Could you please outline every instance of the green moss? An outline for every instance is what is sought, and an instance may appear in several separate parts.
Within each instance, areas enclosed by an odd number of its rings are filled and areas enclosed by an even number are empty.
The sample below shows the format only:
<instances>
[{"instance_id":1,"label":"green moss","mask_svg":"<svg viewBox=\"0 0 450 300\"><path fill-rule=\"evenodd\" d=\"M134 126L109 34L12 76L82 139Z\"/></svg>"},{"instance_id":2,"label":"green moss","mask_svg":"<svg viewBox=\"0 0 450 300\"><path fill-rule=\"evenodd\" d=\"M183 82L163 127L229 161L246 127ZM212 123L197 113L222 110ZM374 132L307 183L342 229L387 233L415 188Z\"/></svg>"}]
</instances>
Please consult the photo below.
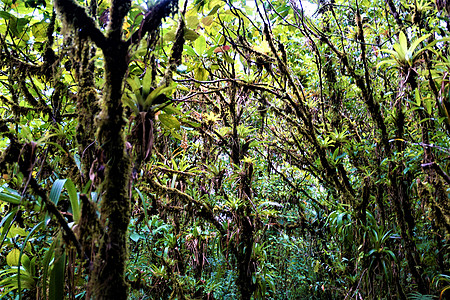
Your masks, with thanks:
<instances>
[{"instance_id":1,"label":"green moss","mask_svg":"<svg viewBox=\"0 0 450 300\"><path fill-rule=\"evenodd\" d=\"M82 63L76 72L79 79L80 84L77 97L77 109L79 113L78 117L77 138L79 153L84 153L81 157L81 162L84 185L88 179L89 172L94 161L97 148L95 144L95 135L97 129L95 125L95 116L100 112L97 93L94 80L95 66L92 58L95 54L95 49L86 39L81 39L79 43L79 48L74 58Z\"/></svg>"},{"instance_id":2,"label":"green moss","mask_svg":"<svg viewBox=\"0 0 450 300\"><path fill-rule=\"evenodd\" d=\"M127 293L127 285L124 278L124 274L127 257L127 230L131 215L130 207L129 184L131 169L130 159L126 152L124 133L125 122L123 116L123 106L121 101L122 83L127 68L125 48L115 46L108 49L105 54L105 83L98 122L97 140L98 140L105 159L105 176L101 188L102 193L101 208L101 215L106 231L100 240L100 249L96 259L94 270L94 277L96 281L91 284L92 292L96 299L111 299L112 294L117 299L126 299Z\"/></svg>"}]
</instances>

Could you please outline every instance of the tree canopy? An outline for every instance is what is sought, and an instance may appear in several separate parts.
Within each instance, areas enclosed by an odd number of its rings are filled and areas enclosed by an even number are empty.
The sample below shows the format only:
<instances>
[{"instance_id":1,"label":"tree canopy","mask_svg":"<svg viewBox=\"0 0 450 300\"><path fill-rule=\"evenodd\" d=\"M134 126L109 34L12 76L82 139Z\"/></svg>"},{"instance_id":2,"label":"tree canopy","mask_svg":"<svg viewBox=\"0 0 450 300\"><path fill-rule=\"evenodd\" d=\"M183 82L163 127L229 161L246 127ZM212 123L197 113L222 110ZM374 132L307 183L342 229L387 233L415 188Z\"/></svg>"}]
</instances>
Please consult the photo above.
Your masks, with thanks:
<instances>
[{"instance_id":1,"label":"tree canopy","mask_svg":"<svg viewBox=\"0 0 450 300\"><path fill-rule=\"evenodd\" d=\"M445 0L351 0L289 1L203 0L185 1L163 0L0 0L0 253L0 299L443 299L450 295L450 64L449 55L450 3Z\"/></svg>"}]
</instances>

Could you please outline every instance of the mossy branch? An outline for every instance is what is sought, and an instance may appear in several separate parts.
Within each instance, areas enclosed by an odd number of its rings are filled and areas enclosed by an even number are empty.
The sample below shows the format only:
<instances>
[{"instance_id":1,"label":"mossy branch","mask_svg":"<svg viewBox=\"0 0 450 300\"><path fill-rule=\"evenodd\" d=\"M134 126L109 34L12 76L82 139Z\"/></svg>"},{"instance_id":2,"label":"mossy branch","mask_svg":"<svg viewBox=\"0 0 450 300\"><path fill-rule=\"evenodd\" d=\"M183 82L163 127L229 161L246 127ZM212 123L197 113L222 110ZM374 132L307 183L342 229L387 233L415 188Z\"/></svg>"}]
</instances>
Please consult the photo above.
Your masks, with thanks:
<instances>
[{"instance_id":1,"label":"mossy branch","mask_svg":"<svg viewBox=\"0 0 450 300\"><path fill-rule=\"evenodd\" d=\"M450 176L445 172L442 169L438 164L434 162L429 162L431 163L427 163L421 164L421 166L424 170L429 169L433 169L448 183L446 184L450 184Z\"/></svg>"},{"instance_id":2,"label":"mossy branch","mask_svg":"<svg viewBox=\"0 0 450 300\"><path fill-rule=\"evenodd\" d=\"M103 49L106 45L106 38L97 26L95 20L88 15L83 7L79 5L73 0L54 0L54 5L55 9L59 15L63 18L64 22L76 29L80 35L83 35L90 38L99 48Z\"/></svg>"},{"instance_id":3,"label":"mossy branch","mask_svg":"<svg viewBox=\"0 0 450 300\"><path fill-rule=\"evenodd\" d=\"M178 2L174 0L162 0L152 7L145 15L140 27L138 31L134 32L130 38L126 42L128 46L132 44L138 43L145 35L145 34L150 33L156 30L161 24L163 18L167 17L171 13L175 13L175 8Z\"/></svg>"},{"instance_id":4,"label":"mossy branch","mask_svg":"<svg viewBox=\"0 0 450 300\"><path fill-rule=\"evenodd\" d=\"M184 16L180 16L180 19L178 24L178 28L177 28L175 41L172 47L172 54L169 60L169 65L167 68L162 81L162 85L169 86L172 81L172 76L178 65L182 64L182 57L183 47L185 42L184 35L185 24L184 20Z\"/></svg>"},{"instance_id":5,"label":"mossy branch","mask_svg":"<svg viewBox=\"0 0 450 300\"><path fill-rule=\"evenodd\" d=\"M150 181L151 187L159 192L157 193L166 194L170 194L178 196L180 200L186 203L194 206L198 211L198 216L202 217L208 221L215 226L218 231L223 235L227 235L220 223L214 216L212 209L205 203L203 203L193 198L187 194L175 188L168 187L163 185L152 179Z\"/></svg>"},{"instance_id":6,"label":"mossy branch","mask_svg":"<svg viewBox=\"0 0 450 300\"><path fill-rule=\"evenodd\" d=\"M58 222L65 233L67 238L67 242L72 243L75 247L79 256L89 261L89 259L84 252L80 243L72 230L60 212L55 204L48 198L47 193L38 183L31 173L32 171L32 164L34 160L35 152L35 145L31 143L29 144L25 144L22 149L22 157L19 161L19 170L24 174L24 178L28 178L28 183L31 188L35 194L39 196L45 204L47 211L56 217L57 222Z\"/></svg>"},{"instance_id":7,"label":"mossy branch","mask_svg":"<svg viewBox=\"0 0 450 300\"><path fill-rule=\"evenodd\" d=\"M121 40L122 30L124 20L129 11L131 7L131 0L124 1L122 0L113 0L111 4L110 16L110 20L108 24L108 34L107 32L108 39L115 40Z\"/></svg>"}]
</instances>

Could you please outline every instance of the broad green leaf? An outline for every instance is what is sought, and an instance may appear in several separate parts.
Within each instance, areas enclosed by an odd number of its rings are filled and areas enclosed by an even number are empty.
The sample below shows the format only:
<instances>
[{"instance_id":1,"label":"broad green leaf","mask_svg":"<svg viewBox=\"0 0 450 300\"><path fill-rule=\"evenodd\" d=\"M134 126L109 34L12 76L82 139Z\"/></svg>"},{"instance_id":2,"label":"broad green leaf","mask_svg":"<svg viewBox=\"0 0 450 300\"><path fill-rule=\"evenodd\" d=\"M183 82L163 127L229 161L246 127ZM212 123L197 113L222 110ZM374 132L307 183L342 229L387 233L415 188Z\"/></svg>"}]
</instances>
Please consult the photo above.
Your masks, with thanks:
<instances>
[{"instance_id":1,"label":"broad green leaf","mask_svg":"<svg viewBox=\"0 0 450 300\"><path fill-rule=\"evenodd\" d=\"M189 41L195 41L200 35L198 33L191 29L187 29L187 27L184 32L184 38Z\"/></svg>"},{"instance_id":2,"label":"broad green leaf","mask_svg":"<svg viewBox=\"0 0 450 300\"><path fill-rule=\"evenodd\" d=\"M129 95L131 96L131 99L136 99L136 103L141 106L143 107L144 105L145 99L143 95L144 94L142 94L138 91L137 93Z\"/></svg>"},{"instance_id":3,"label":"broad green leaf","mask_svg":"<svg viewBox=\"0 0 450 300\"><path fill-rule=\"evenodd\" d=\"M199 38L195 41L194 45L195 51L196 49L197 54L201 56L205 51L206 49L206 41L204 37L203 36L199 36Z\"/></svg>"},{"instance_id":4,"label":"broad green leaf","mask_svg":"<svg viewBox=\"0 0 450 300\"><path fill-rule=\"evenodd\" d=\"M7 235L7 237L12 238L17 237L15 236L20 236L24 237L28 235L27 230L26 232L23 228L15 226L12 226Z\"/></svg>"},{"instance_id":5,"label":"broad green leaf","mask_svg":"<svg viewBox=\"0 0 450 300\"><path fill-rule=\"evenodd\" d=\"M381 49L380 51L391 54L393 57L398 58L398 53L396 51L388 49Z\"/></svg>"},{"instance_id":6,"label":"broad green leaf","mask_svg":"<svg viewBox=\"0 0 450 300\"><path fill-rule=\"evenodd\" d=\"M157 97L162 94L166 94L166 95L171 92L176 88L176 85L172 85L167 87L163 86L158 87L151 92L147 97L145 101L143 106L144 108L145 109L151 106L153 102L156 98Z\"/></svg>"},{"instance_id":7,"label":"broad green leaf","mask_svg":"<svg viewBox=\"0 0 450 300\"><path fill-rule=\"evenodd\" d=\"M14 266L8 269L0 271L0 277L5 279L0 281L0 287L2 292L4 287L7 291L0 295L0 296L4 296L10 291L26 289L30 290L35 288L36 283L33 277L25 269L21 267ZM18 275L19 269L22 275L19 279Z\"/></svg>"},{"instance_id":8,"label":"broad green leaf","mask_svg":"<svg viewBox=\"0 0 450 300\"><path fill-rule=\"evenodd\" d=\"M225 58L225 61L231 65L235 64L235 61L231 56L226 53L225 54L223 57Z\"/></svg>"},{"instance_id":9,"label":"broad green leaf","mask_svg":"<svg viewBox=\"0 0 450 300\"><path fill-rule=\"evenodd\" d=\"M14 204L16 205L21 203L21 196L17 194L13 194L3 191L1 192L0 193L0 201L3 201L9 203Z\"/></svg>"},{"instance_id":10,"label":"broad green leaf","mask_svg":"<svg viewBox=\"0 0 450 300\"><path fill-rule=\"evenodd\" d=\"M58 204L60 196L61 193L63 188L66 181L66 179L57 179L53 184L52 188L50 192L50 199L55 205Z\"/></svg>"},{"instance_id":11,"label":"broad green leaf","mask_svg":"<svg viewBox=\"0 0 450 300\"><path fill-rule=\"evenodd\" d=\"M377 67L377 70L381 68L382 66L386 65L390 65L392 66L397 65L397 61L391 59L389 60L384 60L377 64L376 69Z\"/></svg>"},{"instance_id":12,"label":"broad green leaf","mask_svg":"<svg viewBox=\"0 0 450 300\"><path fill-rule=\"evenodd\" d=\"M201 67L195 69L195 79L199 81L206 81L208 78L208 74L209 72L205 69Z\"/></svg>"},{"instance_id":13,"label":"broad green leaf","mask_svg":"<svg viewBox=\"0 0 450 300\"><path fill-rule=\"evenodd\" d=\"M69 198L73 215L73 221L78 222L81 215L81 209L79 203L77 190L72 180L68 179L66 182L65 187L66 188L69 195Z\"/></svg>"},{"instance_id":14,"label":"broad green leaf","mask_svg":"<svg viewBox=\"0 0 450 300\"><path fill-rule=\"evenodd\" d=\"M135 242L138 242L140 238L141 240L142 236L137 233L133 232L135 233L130 234L130 238Z\"/></svg>"},{"instance_id":15,"label":"broad green leaf","mask_svg":"<svg viewBox=\"0 0 450 300\"><path fill-rule=\"evenodd\" d=\"M173 115L173 114L182 115L182 112L177 108L175 108L172 104L167 106L162 109L165 113Z\"/></svg>"},{"instance_id":16,"label":"broad green leaf","mask_svg":"<svg viewBox=\"0 0 450 300\"><path fill-rule=\"evenodd\" d=\"M67 154L68 155L69 155L66 150L67 149L61 148L63 147L59 144L54 142L50 142L48 141L44 143L47 145L51 145L58 149L59 150L63 153ZM60 136L61 136L61 134L57 134Z\"/></svg>"},{"instance_id":17,"label":"broad green leaf","mask_svg":"<svg viewBox=\"0 0 450 300\"><path fill-rule=\"evenodd\" d=\"M431 115L433 107L433 104L431 100L429 99L426 100L422 102L424 102L424 105L427 111L428 115Z\"/></svg>"},{"instance_id":18,"label":"broad green leaf","mask_svg":"<svg viewBox=\"0 0 450 300\"><path fill-rule=\"evenodd\" d=\"M416 103L414 103L418 106L421 106L421 99L420 94L418 89L415 89L415 97Z\"/></svg>"},{"instance_id":19,"label":"broad green leaf","mask_svg":"<svg viewBox=\"0 0 450 300\"><path fill-rule=\"evenodd\" d=\"M149 94L152 86L152 77L150 68L148 68L142 80L142 95L145 97Z\"/></svg>"},{"instance_id":20,"label":"broad green leaf","mask_svg":"<svg viewBox=\"0 0 450 300\"><path fill-rule=\"evenodd\" d=\"M26 27L29 23L29 19L25 18L16 18L12 16L10 18L10 29L14 35L18 38L22 39L24 41L28 41L29 37L29 36L25 31Z\"/></svg>"},{"instance_id":21,"label":"broad green leaf","mask_svg":"<svg viewBox=\"0 0 450 300\"><path fill-rule=\"evenodd\" d=\"M184 47L184 49L188 55L193 57L197 57L197 54L194 49L190 46L185 44Z\"/></svg>"},{"instance_id":22,"label":"broad green leaf","mask_svg":"<svg viewBox=\"0 0 450 300\"><path fill-rule=\"evenodd\" d=\"M144 212L145 222L145 223L148 227L149 217L148 219L148 214L147 209L148 211L147 204L146 200L144 196L139 190L136 186L135 189L135 190L139 196L140 197Z\"/></svg>"},{"instance_id":23,"label":"broad green leaf","mask_svg":"<svg viewBox=\"0 0 450 300\"><path fill-rule=\"evenodd\" d=\"M212 16L216 14L216 12L224 5L222 4L218 4L214 6L208 14L208 16Z\"/></svg>"},{"instance_id":24,"label":"broad green leaf","mask_svg":"<svg viewBox=\"0 0 450 300\"><path fill-rule=\"evenodd\" d=\"M222 0L210 0L208 3L208 8L211 9L216 7L216 5L224 5Z\"/></svg>"},{"instance_id":25,"label":"broad green leaf","mask_svg":"<svg viewBox=\"0 0 450 300\"><path fill-rule=\"evenodd\" d=\"M183 121L183 122L189 125L194 128L198 128L201 127L201 124L191 121L188 121L187 120Z\"/></svg>"},{"instance_id":26,"label":"broad green leaf","mask_svg":"<svg viewBox=\"0 0 450 300\"><path fill-rule=\"evenodd\" d=\"M48 23L44 22L38 22L40 23L36 23L31 26L32 33L34 37L37 42L42 42L46 40L47 39L47 35Z\"/></svg>"},{"instance_id":27,"label":"broad green leaf","mask_svg":"<svg viewBox=\"0 0 450 300\"><path fill-rule=\"evenodd\" d=\"M49 248L46 250L42 261L43 271L42 279L43 285L43 299L46 299L47 293L48 271L50 267L51 260L55 252L54 253L55 246L60 243L59 242L60 236L57 236L53 241Z\"/></svg>"},{"instance_id":28,"label":"broad green leaf","mask_svg":"<svg viewBox=\"0 0 450 300\"><path fill-rule=\"evenodd\" d=\"M9 13L4 11L0 11L0 18L2 18L6 20L8 20L12 17L16 18L13 16Z\"/></svg>"},{"instance_id":29,"label":"broad green leaf","mask_svg":"<svg viewBox=\"0 0 450 300\"><path fill-rule=\"evenodd\" d=\"M163 125L168 128L179 129L180 129L180 124L178 120L179 119L177 119L171 115L167 114L160 114L158 117L158 118Z\"/></svg>"},{"instance_id":30,"label":"broad green leaf","mask_svg":"<svg viewBox=\"0 0 450 300\"><path fill-rule=\"evenodd\" d=\"M164 35L164 40L172 42L175 41L176 35L176 31L177 30L173 29L169 31Z\"/></svg>"},{"instance_id":31,"label":"broad green leaf","mask_svg":"<svg viewBox=\"0 0 450 300\"><path fill-rule=\"evenodd\" d=\"M8 265L11 266L18 266L19 264L19 259L21 252L19 249L14 248L7 254L6 259ZM23 254L22 257L23 260L28 262L28 266L29 264L29 257L25 254Z\"/></svg>"},{"instance_id":32,"label":"broad green leaf","mask_svg":"<svg viewBox=\"0 0 450 300\"><path fill-rule=\"evenodd\" d=\"M132 92L136 93L140 88L139 80L138 77L135 77L133 78L130 77L126 80L127 82L130 86L132 90Z\"/></svg>"},{"instance_id":33,"label":"broad green leaf","mask_svg":"<svg viewBox=\"0 0 450 300\"><path fill-rule=\"evenodd\" d=\"M130 97L126 96L125 92L122 98L122 102L123 100L124 104L131 108L133 112L137 115L139 115L139 109L136 104L136 103L132 101Z\"/></svg>"},{"instance_id":34,"label":"broad green leaf","mask_svg":"<svg viewBox=\"0 0 450 300\"><path fill-rule=\"evenodd\" d=\"M55 261L51 272L49 288L49 300L64 300L64 289L65 277L64 277L66 261L66 256L64 252L60 256L55 258Z\"/></svg>"},{"instance_id":35,"label":"broad green leaf","mask_svg":"<svg viewBox=\"0 0 450 300\"><path fill-rule=\"evenodd\" d=\"M186 25L190 28L196 29L199 23L199 21L197 17L197 15L190 15L186 17Z\"/></svg>"},{"instance_id":36,"label":"broad green leaf","mask_svg":"<svg viewBox=\"0 0 450 300\"><path fill-rule=\"evenodd\" d=\"M61 136L61 134L59 133L54 133L52 134L46 134L38 140L36 141L36 145L38 146L44 143L46 143L44 142L52 137L57 136ZM63 152L65 152L64 149Z\"/></svg>"},{"instance_id":37,"label":"broad green leaf","mask_svg":"<svg viewBox=\"0 0 450 300\"><path fill-rule=\"evenodd\" d=\"M63 188L65 187L68 193L73 215L74 222L78 222L80 215L80 211L79 202L76 189L73 183L70 179L57 179L53 184L52 188L50 192L50 200L56 205L59 201L61 194Z\"/></svg>"},{"instance_id":38,"label":"broad green leaf","mask_svg":"<svg viewBox=\"0 0 450 300\"><path fill-rule=\"evenodd\" d=\"M0 228L2 228L2 232L0 238L0 245L2 245L7 235L10 230L10 226L13 220L18 209L18 207L16 207L9 213L4 217L2 219L0 223Z\"/></svg>"},{"instance_id":39,"label":"broad green leaf","mask_svg":"<svg viewBox=\"0 0 450 300\"><path fill-rule=\"evenodd\" d=\"M427 34L423 36L418 39L417 39L413 42L412 43L409 49L413 54L416 48L419 44L430 36L430 34Z\"/></svg>"},{"instance_id":40,"label":"broad green leaf","mask_svg":"<svg viewBox=\"0 0 450 300\"><path fill-rule=\"evenodd\" d=\"M401 31L399 35L399 44L400 46L399 50L400 50L399 54L401 53L402 55L400 56L404 57L408 48L407 41L407 39L403 31Z\"/></svg>"},{"instance_id":41,"label":"broad green leaf","mask_svg":"<svg viewBox=\"0 0 450 300\"><path fill-rule=\"evenodd\" d=\"M412 57L413 60L416 60L419 55L423 52L427 50L429 50L429 49L425 47L426 48L423 48L415 52Z\"/></svg>"},{"instance_id":42,"label":"broad green leaf","mask_svg":"<svg viewBox=\"0 0 450 300\"><path fill-rule=\"evenodd\" d=\"M18 265L23 265L25 269L28 273L26 273L22 275L21 272L21 268L18 268L17 274L18 282L18 289L21 290L21 286L22 278L26 279L28 274L30 274L31 274L35 271L30 264L30 260L26 254L24 254L24 251L27 246L29 246L28 240L33 236L34 232L44 226L44 221L41 221L32 228L32 229L28 234L21 247L20 252L18 263Z\"/></svg>"}]
</instances>

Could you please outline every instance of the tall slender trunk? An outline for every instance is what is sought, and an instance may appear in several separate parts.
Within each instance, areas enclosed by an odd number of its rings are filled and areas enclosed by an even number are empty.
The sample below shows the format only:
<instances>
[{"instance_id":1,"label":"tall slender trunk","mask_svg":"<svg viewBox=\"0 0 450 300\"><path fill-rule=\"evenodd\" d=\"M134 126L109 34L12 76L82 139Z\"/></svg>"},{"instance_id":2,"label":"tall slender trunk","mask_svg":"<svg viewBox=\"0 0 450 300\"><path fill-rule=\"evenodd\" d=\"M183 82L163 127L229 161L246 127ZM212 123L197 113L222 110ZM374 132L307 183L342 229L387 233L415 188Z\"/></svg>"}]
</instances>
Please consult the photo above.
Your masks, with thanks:
<instances>
[{"instance_id":1,"label":"tall slender trunk","mask_svg":"<svg viewBox=\"0 0 450 300\"><path fill-rule=\"evenodd\" d=\"M94 263L94 271L90 281L91 291L96 299L127 299L127 285L124 278L125 268L127 257L127 230L130 219L130 199L129 194L130 160L126 152L123 129L125 125L123 114L123 105L121 100L123 81L127 68L127 48L123 41L110 39L108 46L103 49L105 60L105 79L104 95L97 136L104 154L105 162L105 176L102 186L101 215L105 225L105 233L100 242L100 248Z\"/></svg>"}]
</instances>

